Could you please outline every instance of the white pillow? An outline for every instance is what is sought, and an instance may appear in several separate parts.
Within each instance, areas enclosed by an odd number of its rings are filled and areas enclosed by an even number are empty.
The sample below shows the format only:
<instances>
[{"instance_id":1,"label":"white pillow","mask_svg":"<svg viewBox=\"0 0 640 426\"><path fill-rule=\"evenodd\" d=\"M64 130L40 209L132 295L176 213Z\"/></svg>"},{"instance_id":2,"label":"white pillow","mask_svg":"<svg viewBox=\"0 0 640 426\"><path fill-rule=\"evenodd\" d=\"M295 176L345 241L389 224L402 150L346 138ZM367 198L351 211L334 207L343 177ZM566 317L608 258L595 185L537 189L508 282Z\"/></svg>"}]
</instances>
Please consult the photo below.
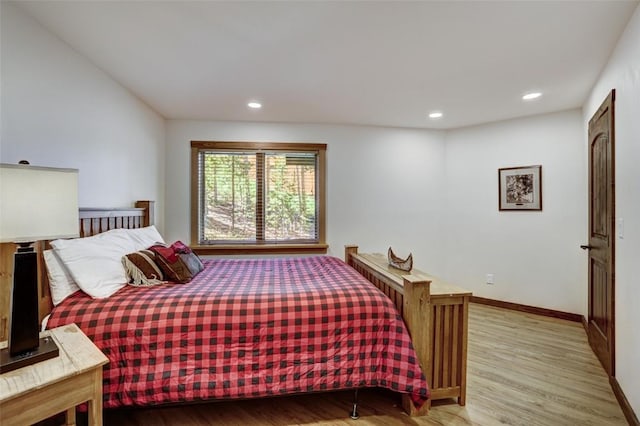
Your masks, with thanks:
<instances>
[{"instance_id":1,"label":"white pillow","mask_svg":"<svg viewBox=\"0 0 640 426\"><path fill-rule=\"evenodd\" d=\"M66 240L62 239L52 241L51 245L68 270L75 281L82 290L94 298L105 298L110 296L126 285L128 278L121 261L123 255L137 251L135 242L124 229L116 229L90 237Z\"/></svg>"},{"instance_id":2,"label":"white pillow","mask_svg":"<svg viewBox=\"0 0 640 426\"><path fill-rule=\"evenodd\" d=\"M53 250L45 250L43 254L48 276L51 295L54 306L58 304L67 297L80 289L64 265Z\"/></svg>"},{"instance_id":3,"label":"white pillow","mask_svg":"<svg viewBox=\"0 0 640 426\"><path fill-rule=\"evenodd\" d=\"M164 240L154 225L152 225L147 227L134 229L123 229L129 236L133 241L136 247L135 251L143 250L149 248L149 247L158 243L165 244Z\"/></svg>"}]
</instances>

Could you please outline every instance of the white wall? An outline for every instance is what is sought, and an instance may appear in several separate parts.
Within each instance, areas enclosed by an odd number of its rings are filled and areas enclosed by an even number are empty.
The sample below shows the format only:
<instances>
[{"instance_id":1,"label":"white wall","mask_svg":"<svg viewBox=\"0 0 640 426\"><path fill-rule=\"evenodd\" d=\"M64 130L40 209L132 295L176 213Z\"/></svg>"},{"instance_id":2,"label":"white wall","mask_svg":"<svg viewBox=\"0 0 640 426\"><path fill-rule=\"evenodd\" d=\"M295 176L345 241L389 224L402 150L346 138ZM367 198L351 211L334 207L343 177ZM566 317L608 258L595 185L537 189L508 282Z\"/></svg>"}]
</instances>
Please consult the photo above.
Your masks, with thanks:
<instances>
[{"instance_id":1,"label":"white wall","mask_svg":"<svg viewBox=\"0 0 640 426\"><path fill-rule=\"evenodd\" d=\"M347 126L169 120L167 124L167 201L166 218L168 239L189 240L189 196L190 140L305 142L327 143L327 189L328 206L327 219L327 240L330 245L330 254L342 258L344 244L357 243L363 251L385 251L390 244L401 256L413 251L416 266L438 273L442 271L443 252L441 248L442 215L444 198L444 133L437 131Z\"/></svg>"},{"instance_id":2,"label":"white wall","mask_svg":"<svg viewBox=\"0 0 640 426\"><path fill-rule=\"evenodd\" d=\"M609 61L584 107L583 128L587 128L588 122L612 88L616 88L615 117L616 217L624 219L624 228L623 239L616 238L615 298L616 302L616 377L636 414L640 416L640 333L637 328L640 323L640 310L638 306L640 299L640 280L638 276L638 263L640 256L640 8L637 8Z\"/></svg>"},{"instance_id":3,"label":"white wall","mask_svg":"<svg viewBox=\"0 0 640 426\"><path fill-rule=\"evenodd\" d=\"M136 198L157 200L157 224L162 227L164 171L164 119L153 111L107 75L74 51L13 4L1 2L1 72L0 76L1 114L0 161L14 164L23 159L35 165L74 168L79 169L79 202L82 207L129 207Z\"/></svg>"},{"instance_id":4,"label":"white wall","mask_svg":"<svg viewBox=\"0 0 640 426\"><path fill-rule=\"evenodd\" d=\"M374 127L172 120L167 121L167 198L169 202L166 209L167 239L189 241L189 144L191 140L302 141L328 143L328 204L327 237L331 254L341 257L344 244L357 242L363 251L385 251L389 244L403 255L413 251L416 266L474 291L475 295L575 313L585 314L586 304L586 255L579 247L585 240L587 213L587 188L581 112L575 110L445 132ZM542 164L543 212L498 212L497 168L501 167ZM484 285L485 273L494 273L496 282L493 286Z\"/></svg>"},{"instance_id":5,"label":"white wall","mask_svg":"<svg viewBox=\"0 0 640 426\"><path fill-rule=\"evenodd\" d=\"M449 131L446 138L446 204L447 208L446 277L459 285L472 290L473 295L574 313L584 314L586 303L586 255L578 246L584 243L587 226L587 184L584 170L585 156L581 114L579 109ZM542 165L543 211L498 211L498 168L522 166ZM487 273L494 273L495 285L485 283Z\"/></svg>"}]
</instances>

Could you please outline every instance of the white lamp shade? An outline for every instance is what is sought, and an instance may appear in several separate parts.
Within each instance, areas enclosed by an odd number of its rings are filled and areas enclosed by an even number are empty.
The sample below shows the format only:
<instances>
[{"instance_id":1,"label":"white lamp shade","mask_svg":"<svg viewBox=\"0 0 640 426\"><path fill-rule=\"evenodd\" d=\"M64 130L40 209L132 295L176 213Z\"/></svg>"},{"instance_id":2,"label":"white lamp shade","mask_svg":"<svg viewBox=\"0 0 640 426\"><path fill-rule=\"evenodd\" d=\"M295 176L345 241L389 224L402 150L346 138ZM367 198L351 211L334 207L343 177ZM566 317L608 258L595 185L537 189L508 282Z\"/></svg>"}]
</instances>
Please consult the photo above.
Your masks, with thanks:
<instances>
[{"instance_id":1,"label":"white lamp shade","mask_svg":"<svg viewBox=\"0 0 640 426\"><path fill-rule=\"evenodd\" d=\"M78 189L78 170L31 166L27 165L0 164L0 242L27 242L60 238L75 237L79 236Z\"/></svg>"}]
</instances>

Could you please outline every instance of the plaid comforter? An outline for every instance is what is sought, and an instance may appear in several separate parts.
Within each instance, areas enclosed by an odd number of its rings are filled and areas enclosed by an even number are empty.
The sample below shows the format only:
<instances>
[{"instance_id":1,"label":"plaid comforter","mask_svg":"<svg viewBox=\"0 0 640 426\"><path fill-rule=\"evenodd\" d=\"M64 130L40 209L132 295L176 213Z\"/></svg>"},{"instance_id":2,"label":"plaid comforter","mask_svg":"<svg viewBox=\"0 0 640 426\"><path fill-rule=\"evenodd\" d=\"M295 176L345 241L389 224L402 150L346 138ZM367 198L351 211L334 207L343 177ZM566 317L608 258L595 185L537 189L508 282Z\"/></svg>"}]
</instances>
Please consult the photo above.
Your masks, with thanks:
<instances>
[{"instance_id":1,"label":"plaid comforter","mask_svg":"<svg viewBox=\"0 0 640 426\"><path fill-rule=\"evenodd\" d=\"M170 284L145 288L128 286L107 299L92 299L82 292L77 292L55 307L48 322L48 329L75 322L106 355L111 362L104 367L104 407L111 407L183 402L216 399L246 398L362 387L382 387L409 394L417 408L428 398L427 384L403 321L390 300L345 263L333 257L318 256L306 258L252 259L233 260L227 259L204 260L205 270L188 284Z\"/></svg>"}]
</instances>

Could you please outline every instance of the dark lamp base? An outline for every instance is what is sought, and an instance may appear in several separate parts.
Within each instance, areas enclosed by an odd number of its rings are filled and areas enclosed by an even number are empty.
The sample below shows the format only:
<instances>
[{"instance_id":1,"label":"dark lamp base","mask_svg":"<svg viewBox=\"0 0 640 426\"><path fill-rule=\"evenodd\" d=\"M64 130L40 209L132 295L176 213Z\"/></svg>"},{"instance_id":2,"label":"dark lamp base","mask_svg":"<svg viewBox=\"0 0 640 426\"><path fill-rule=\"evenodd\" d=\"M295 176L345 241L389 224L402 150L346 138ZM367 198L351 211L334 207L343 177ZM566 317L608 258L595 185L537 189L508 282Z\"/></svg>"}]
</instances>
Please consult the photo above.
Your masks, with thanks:
<instances>
[{"instance_id":1,"label":"dark lamp base","mask_svg":"<svg viewBox=\"0 0 640 426\"><path fill-rule=\"evenodd\" d=\"M14 356L10 356L9 349L7 348L0 350L0 373L4 373L23 367L30 365L59 356L59 350L56 344L51 337L43 337L39 339L39 347L21 354Z\"/></svg>"}]
</instances>

